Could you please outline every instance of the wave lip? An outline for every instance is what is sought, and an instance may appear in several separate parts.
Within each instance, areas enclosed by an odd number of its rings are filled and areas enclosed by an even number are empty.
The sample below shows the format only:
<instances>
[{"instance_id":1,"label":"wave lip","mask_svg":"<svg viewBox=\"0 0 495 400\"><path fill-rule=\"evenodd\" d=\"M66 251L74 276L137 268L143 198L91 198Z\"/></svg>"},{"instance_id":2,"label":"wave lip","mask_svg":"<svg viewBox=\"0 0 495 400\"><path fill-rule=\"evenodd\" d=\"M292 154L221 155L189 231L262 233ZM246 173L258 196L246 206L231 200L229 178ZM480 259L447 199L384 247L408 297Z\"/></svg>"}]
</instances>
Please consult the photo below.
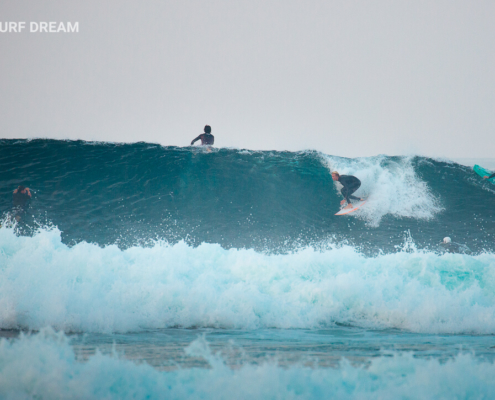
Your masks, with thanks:
<instances>
[{"instance_id":1,"label":"wave lip","mask_svg":"<svg viewBox=\"0 0 495 400\"><path fill-rule=\"evenodd\" d=\"M157 243L151 248L133 247L122 251L116 246L101 247L83 242L70 248L62 243L59 230L41 231L33 237L17 237L11 229L1 228L0 233L0 329L18 328L39 329L47 325L66 331L105 332L136 332L149 329L173 327L207 327L245 329L268 328L317 328L338 323L374 329L395 328L413 332L495 334L495 255L487 253L476 256L422 252L402 252L367 258L350 246L337 247L323 252L308 248L290 254L268 255L249 250L224 249L218 245L203 244L195 249L182 242L175 245Z\"/></svg>"}]
</instances>

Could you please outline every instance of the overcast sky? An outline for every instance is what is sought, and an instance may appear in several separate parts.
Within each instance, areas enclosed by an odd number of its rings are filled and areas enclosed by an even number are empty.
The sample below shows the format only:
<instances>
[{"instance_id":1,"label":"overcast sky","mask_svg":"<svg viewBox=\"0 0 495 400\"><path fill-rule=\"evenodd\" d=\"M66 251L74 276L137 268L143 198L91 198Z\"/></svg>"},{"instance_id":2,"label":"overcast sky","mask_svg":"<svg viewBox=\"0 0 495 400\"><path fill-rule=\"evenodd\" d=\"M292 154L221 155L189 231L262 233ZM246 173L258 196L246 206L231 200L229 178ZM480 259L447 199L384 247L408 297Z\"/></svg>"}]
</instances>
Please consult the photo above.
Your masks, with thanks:
<instances>
[{"instance_id":1,"label":"overcast sky","mask_svg":"<svg viewBox=\"0 0 495 400\"><path fill-rule=\"evenodd\" d=\"M142 1L104 0L47 1L3 0L0 4L0 21L34 21L79 22L79 33L0 33L0 138L44 137L126 142L145 141L186 147L209 123L218 146L258 149L296 150L315 149L330 154L353 157L381 154L418 154L449 157L495 157L495 1L392 0L388 1L274 0Z\"/></svg>"}]
</instances>

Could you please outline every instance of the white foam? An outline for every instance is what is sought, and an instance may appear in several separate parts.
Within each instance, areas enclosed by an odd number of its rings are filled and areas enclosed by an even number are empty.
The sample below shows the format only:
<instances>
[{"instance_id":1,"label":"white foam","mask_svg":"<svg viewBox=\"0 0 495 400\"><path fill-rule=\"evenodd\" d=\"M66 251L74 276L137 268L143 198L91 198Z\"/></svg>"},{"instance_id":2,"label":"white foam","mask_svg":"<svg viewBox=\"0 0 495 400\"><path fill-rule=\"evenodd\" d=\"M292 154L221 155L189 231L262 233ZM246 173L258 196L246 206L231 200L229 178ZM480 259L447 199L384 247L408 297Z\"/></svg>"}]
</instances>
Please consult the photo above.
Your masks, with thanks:
<instances>
[{"instance_id":1,"label":"white foam","mask_svg":"<svg viewBox=\"0 0 495 400\"><path fill-rule=\"evenodd\" d=\"M153 248L134 247L122 252L117 246L100 247L84 242L71 247L62 244L59 230L41 231L33 237L16 237L11 229L1 228L0 236L0 328L24 328L39 329L47 325L67 331L106 332L121 332L177 326L187 327L252 328L312 328L332 324L336 322L372 328L398 328L418 332L462 332L495 333L495 257L492 253L476 256L407 252L366 258L350 246L321 252L307 249L288 255L264 255L251 250L222 249L219 245L205 244L193 249L183 242L172 246L158 242Z\"/></svg>"},{"instance_id":2,"label":"white foam","mask_svg":"<svg viewBox=\"0 0 495 400\"><path fill-rule=\"evenodd\" d=\"M363 158L349 159L331 156L323 156L330 171L336 170L342 175L353 175L361 180L362 186L353 194L359 197L369 197L365 207L360 208L359 212L352 213L357 217L364 218L370 226L378 226L382 218L388 214L399 217L429 220L442 210L439 200L432 195L427 184L418 177L412 165L410 157L397 157L393 159L387 156L379 156ZM341 184L335 184L336 189L340 195Z\"/></svg>"},{"instance_id":3,"label":"white foam","mask_svg":"<svg viewBox=\"0 0 495 400\"><path fill-rule=\"evenodd\" d=\"M212 368L179 369L169 372L156 370L146 364L138 365L115 356L105 356L98 353L85 362L78 362L66 338L50 330L44 330L39 335L25 336L10 342L4 339L0 340L0 398L5 399L136 399L155 398L178 399L308 399L322 398L337 399L382 399L415 398L422 399L491 398L495 392L495 364L478 360L469 354L460 354L454 359L441 363L435 359L417 359L411 354L375 357L367 368L353 366L344 359L338 368L322 368L299 365L279 367L276 360L258 365L244 364L235 369L229 368L221 357L211 354L206 343L200 339L192 343L187 351L206 359Z\"/></svg>"}]
</instances>

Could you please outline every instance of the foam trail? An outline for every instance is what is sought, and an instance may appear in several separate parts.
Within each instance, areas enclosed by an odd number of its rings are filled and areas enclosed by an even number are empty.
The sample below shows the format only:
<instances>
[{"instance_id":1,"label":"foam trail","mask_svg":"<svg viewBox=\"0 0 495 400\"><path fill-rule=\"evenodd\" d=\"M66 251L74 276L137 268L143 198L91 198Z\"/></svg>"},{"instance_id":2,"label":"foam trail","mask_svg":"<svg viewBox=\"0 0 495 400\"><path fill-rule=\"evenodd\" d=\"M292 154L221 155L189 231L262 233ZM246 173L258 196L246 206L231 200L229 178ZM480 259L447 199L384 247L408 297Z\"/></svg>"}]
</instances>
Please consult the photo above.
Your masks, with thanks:
<instances>
[{"instance_id":1,"label":"foam trail","mask_svg":"<svg viewBox=\"0 0 495 400\"><path fill-rule=\"evenodd\" d=\"M278 367L276 360L258 365L245 364L235 369L229 368L223 360L209 351L208 344L201 339L192 343L186 351L204 358L209 362L211 369L180 369L172 372L158 371L146 364L138 365L115 356L105 356L98 353L85 362L78 362L66 337L48 329L35 336L25 336L10 342L4 339L0 340L0 397L4 399L139 399L150 398L187 399L311 399L318 398L341 399L392 399L403 398L438 399L465 398L490 398L495 391L495 364L477 360L470 354L459 354L455 359L442 363L434 359L416 359L410 354L378 357L372 360L368 368L354 367L344 359L337 369L329 368L325 369L296 365L285 368Z\"/></svg>"},{"instance_id":2,"label":"foam trail","mask_svg":"<svg viewBox=\"0 0 495 400\"><path fill-rule=\"evenodd\" d=\"M475 256L418 252L402 252L369 258L348 246L320 252L309 248L287 255L268 255L249 250L223 249L218 245L204 244L196 248L180 243L173 245L158 243L151 248L134 247L123 251L116 246L101 247L83 242L70 248L62 243L59 230L42 230L33 237L17 237L11 229L1 228L0 233L0 328L22 328L39 329L48 325L67 331L104 332L124 332L177 326L255 329L260 328L313 328L340 323L376 329L397 328L416 332L445 333L495 333L495 257L492 253Z\"/></svg>"}]
</instances>

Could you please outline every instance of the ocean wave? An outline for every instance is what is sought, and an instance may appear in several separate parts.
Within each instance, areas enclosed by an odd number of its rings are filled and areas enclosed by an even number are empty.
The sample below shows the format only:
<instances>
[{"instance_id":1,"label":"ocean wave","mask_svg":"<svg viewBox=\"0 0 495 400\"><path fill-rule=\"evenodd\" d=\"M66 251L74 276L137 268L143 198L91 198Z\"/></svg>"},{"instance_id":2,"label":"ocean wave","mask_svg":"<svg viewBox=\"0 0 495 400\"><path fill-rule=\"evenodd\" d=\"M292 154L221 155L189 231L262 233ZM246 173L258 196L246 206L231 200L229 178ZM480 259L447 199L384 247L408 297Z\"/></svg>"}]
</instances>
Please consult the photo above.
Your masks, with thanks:
<instances>
[{"instance_id":1,"label":"ocean wave","mask_svg":"<svg viewBox=\"0 0 495 400\"><path fill-rule=\"evenodd\" d=\"M300 247L316 246L329 240L365 247L369 253L394 252L405 231L409 230L419 248L431 248L445 236L466 245L475 252L495 251L495 246L492 239L495 229L492 207L494 185L483 180L469 168L458 164L421 157L401 157L381 156L351 159L328 155L315 151L292 152L258 151L218 148L211 152L192 147L167 147L146 143L122 144L37 139L33 140L0 140L0 213L12 220L12 192L20 183L31 188L33 196L30 206L23 215L18 228L22 234L31 235L41 226L56 226L61 230L64 243L92 242L101 245L117 244L123 249L158 240L173 244L184 241L193 247L203 242L218 243L224 248L250 248L259 251L288 252ZM336 216L342 197L330 174L333 169L358 177L363 184L356 194L369 197L367 204L360 210L347 216Z\"/></svg>"}]
</instances>

